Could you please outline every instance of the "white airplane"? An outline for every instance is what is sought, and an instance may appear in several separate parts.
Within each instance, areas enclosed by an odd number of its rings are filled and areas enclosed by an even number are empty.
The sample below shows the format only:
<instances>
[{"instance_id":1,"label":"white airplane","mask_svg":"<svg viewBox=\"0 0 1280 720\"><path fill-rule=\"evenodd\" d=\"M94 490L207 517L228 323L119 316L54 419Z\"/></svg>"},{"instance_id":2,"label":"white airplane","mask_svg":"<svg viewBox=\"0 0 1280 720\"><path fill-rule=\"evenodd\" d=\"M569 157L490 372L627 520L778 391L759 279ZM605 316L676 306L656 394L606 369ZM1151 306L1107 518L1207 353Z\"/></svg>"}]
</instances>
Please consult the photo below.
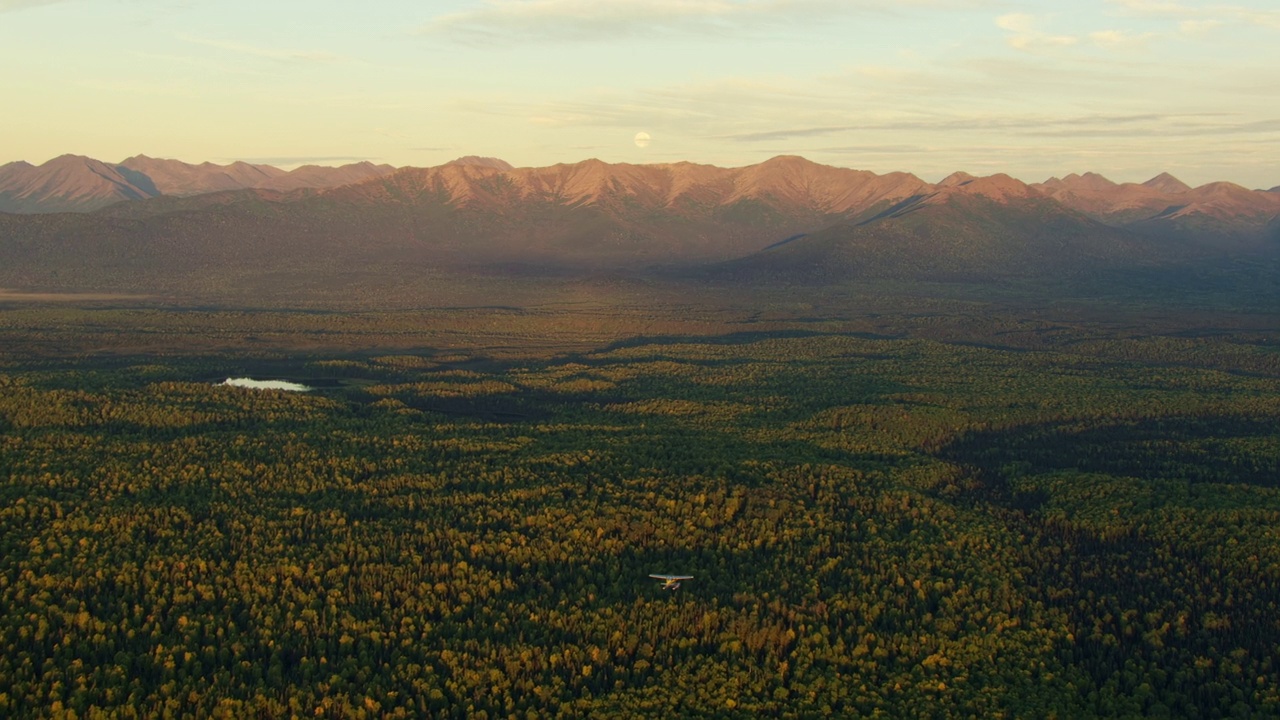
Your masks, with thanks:
<instances>
[{"instance_id":1,"label":"white airplane","mask_svg":"<svg viewBox=\"0 0 1280 720\"><path fill-rule=\"evenodd\" d=\"M652 574L648 577L664 581L660 589L669 590L675 590L680 587L681 581L693 579L693 576L684 576L660 574Z\"/></svg>"}]
</instances>

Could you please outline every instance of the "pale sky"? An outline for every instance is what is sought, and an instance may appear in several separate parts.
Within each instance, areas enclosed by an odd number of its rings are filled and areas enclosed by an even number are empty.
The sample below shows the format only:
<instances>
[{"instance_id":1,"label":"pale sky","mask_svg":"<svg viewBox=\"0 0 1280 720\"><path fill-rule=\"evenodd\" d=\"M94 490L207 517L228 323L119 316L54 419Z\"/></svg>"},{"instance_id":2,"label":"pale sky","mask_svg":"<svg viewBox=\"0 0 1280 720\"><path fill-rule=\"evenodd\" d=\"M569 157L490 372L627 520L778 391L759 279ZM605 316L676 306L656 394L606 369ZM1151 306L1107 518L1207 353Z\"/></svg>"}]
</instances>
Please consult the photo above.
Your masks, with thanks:
<instances>
[{"instance_id":1,"label":"pale sky","mask_svg":"<svg viewBox=\"0 0 1280 720\"><path fill-rule=\"evenodd\" d=\"M957 169L983 175L1002 171L1029 182L1091 169L1118 181L1142 181L1165 169L1193 185L1220 179L1265 189L1280 184L1280 3L1276 0L1074 0L438 0L429 2L306 0L0 0L0 160L39 163L68 152L114 162L138 153L193 162L247 160L289 167L306 162L333 165L365 159L397 165L433 166L463 155L496 156L522 167L597 158L611 162L653 163L687 160L724 166L748 165L779 154L800 154L820 163L882 172L904 169L933 182ZM652 138L644 148L633 140L642 131Z\"/></svg>"}]
</instances>

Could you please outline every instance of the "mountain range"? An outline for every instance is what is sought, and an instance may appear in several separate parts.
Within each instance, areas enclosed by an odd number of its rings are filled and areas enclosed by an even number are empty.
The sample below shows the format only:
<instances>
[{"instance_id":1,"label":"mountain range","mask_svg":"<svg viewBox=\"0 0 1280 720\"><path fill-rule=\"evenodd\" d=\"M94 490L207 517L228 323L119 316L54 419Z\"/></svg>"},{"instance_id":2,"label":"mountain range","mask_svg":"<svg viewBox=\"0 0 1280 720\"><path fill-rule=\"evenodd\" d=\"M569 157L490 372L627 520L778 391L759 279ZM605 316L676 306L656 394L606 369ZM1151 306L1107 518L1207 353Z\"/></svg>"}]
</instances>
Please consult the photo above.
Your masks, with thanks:
<instances>
[{"instance_id":1,"label":"mountain range","mask_svg":"<svg viewBox=\"0 0 1280 720\"><path fill-rule=\"evenodd\" d=\"M395 170L392 166L362 162L336 167L305 165L288 172L269 165L236 162L225 166L207 162L197 165L176 160L151 158L144 155L133 156L117 164L110 164L87 157L67 154L50 160L39 166L20 161L0 166L0 212L21 213L88 212L119 202L166 196L182 197L221 191L251 188L278 190L333 187L387 174Z\"/></svg>"},{"instance_id":2,"label":"mountain range","mask_svg":"<svg viewBox=\"0 0 1280 720\"><path fill-rule=\"evenodd\" d=\"M363 163L336 168L305 167L289 172L261 164L199 165L136 156L116 165L65 155L39 167L14 163L0 170L0 195L11 210L0 214L0 286L124 289L250 286L287 274L310 283L384 273L429 275L457 271L609 272L654 269L752 281L839 282L860 278L959 280L1080 275L1105 270L1183 268L1243 257L1274 260L1280 252L1280 194L1220 182L1192 188L1166 173L1143 183L1115 183L1091 172L1029 185L1006 175L978 177L958 172L934 184L904 172L883 174L822 165L787 155L746 167L723 168L686 162L647 165L611 164L595 160L537 168L515 168L495 158L466 157L434 168L399 168Z\"/></svg>"}]
</instances>

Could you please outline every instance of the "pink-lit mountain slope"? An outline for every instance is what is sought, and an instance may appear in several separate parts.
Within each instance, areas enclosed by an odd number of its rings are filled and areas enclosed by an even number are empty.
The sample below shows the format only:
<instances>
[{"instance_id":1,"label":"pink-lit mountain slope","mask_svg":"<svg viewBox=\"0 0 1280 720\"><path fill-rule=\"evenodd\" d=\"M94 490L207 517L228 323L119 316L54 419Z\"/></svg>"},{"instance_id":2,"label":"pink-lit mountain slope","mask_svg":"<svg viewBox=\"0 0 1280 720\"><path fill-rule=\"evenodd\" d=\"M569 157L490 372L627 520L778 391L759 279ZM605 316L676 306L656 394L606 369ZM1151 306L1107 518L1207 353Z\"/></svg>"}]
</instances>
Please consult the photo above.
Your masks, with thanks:
<instances>
[{"instance_id":1,"label":"pink-lit mountain slope","mask_svg":"<svg viewBox=\"0 0 1280 720\"><path fill-rule=\"evenodd\" d=\"M1192 189L1191 187L1177 178L1166 172L1163 172L1141 184L1145 186L1168 194L1176 194L1186 192Z\"/></svg>"},{"instance_id":2,"label":"pink-lit mountain slope","mask_svg":"<svg viewBox=\"0 0 1280 720\"><path fill-rule=\"evenodd\" d=\"M649 165L610 164L594 160L535 168L516 168L494 157L465 156L439 167L402 169L362 162L335 168L309 165L287 172L271 166L243 163L198 165L137 155L115 166L79 156L63 156L36 168L22 161L0 167L0 212L34 213L94 210L113 203L164 196L185 197L251 188L289 193L285 202L297 201L296 191L344 188L332 201L361 198L368 202L412 203L430 200L458 210L512 212L537 205L558 207L587 206L622 219L662 213L671 220L696 218L754 225L753 233L766 234L797 226L806 232L822 221L874 216L902 201L978 181L994 194L1037 192L1103 223L1156 236L1250 244L1271 238L1280 226L1280 192L1252 190L1222 182L1192 188L1166 172L1143 183L1116 183L1096 173L1074 174L1028 186L1002 175L981 179L960 171L933 186L908 173L879 174L816 164L799 157L783 156L743 168L723 168L686 162ZM170 209L172 202L122 211L137 216ZM736 235L720 239L735 248L742 239ZM233 202L235 198L217 198L199 204Z\"/></svg>"},{"instance_id":3,"label":"pink-lit mountain slope","mask_svg":"<svg viewBox=\"0 0 1280 720\"><path fill-rule=\"evenodd\" d=\"M537 168L516 168L505 170L479 163L454 163L427 169L405 168L379 181L335 189L323 195L328 198L374 202L412 203L430 200L458 208L501 210L532 204L568 207L594 207L621 215L662 213L677 217L749 216L770 217L842 217L885 206L931 190L931 185L905 172L884 175L820 165L797 157L781 157L738 169L686 163L645 165L611 164L595 160Z\"/></svg>"},{"instance_id":4,"label":"pink-lit mountain slope","mask_svg":"<svg viewBox=\"0 0 1280 720\"><path fill-rule=\"evenodd\" d=\"M757 253L710 269L712 275L753 280L781 279L793 282L836 282L863 279L986 281L1018 277L1064 278L1099 269L1150 267L1169 260L1175 254L1184 256L1188 248L1163 246L1154 239L1104 224L1066 206L1037 189L1003 174L980 178L958 172L938 183L933 191L907 200L869 220L839 223L814 233L788 239Z\"/></svg>"},{"instance_id":5,"label":"pink-lit mountain slope","mask_svg":"<svg viewBox=\"0 0 1280 720\"><path fill-rule=\"evenodd\" d=\"M142 155L136 155L123 161L118 165L146 176L160 193L165 195L186 196L222 191L256 187L272 179L287 174L282 170L271 166L238 162L227 165L219 165L207 162L196 165L177 160L152 158Z\"/></svg>"},{"instance_id":6,"label":"pink-lit mountain slope","mask_svg":"<svg viewBox=\"0 0 1280 720\"><path fill-rule=\"evenodd\" d=\"M307 188L325 188L343 186L378 177L394 172L395 168L387 164L374 164L366 161L335 167L312 165L304 165L290 171L246 187L283 191Z\"/></svg>"},{"instance_id":7,"label":"pink-lit mountain slope","mask_svg":"<svg viewBox=\"0 0 1280 720\"><path fill-rule=\"evenodd\" d=\"M0 166L0 212L51 212L88 211L126 200L135 200L153 197L161 194L147 177L90 158L76 155L62 155L37 167L22 161Z\"/></svg>"},{"instance_id":8,"label":"pink-lit mountain slope","mask_svg":"<svg viewBox=\"0 0 1280 720\"><path fill-rule=\"evenodd\" d=\"M505 163L464 159L433 168L408 168L334 188L252 189L124 202L87 214L0 215L0 287L69 286L100 288L189 287L192 282L253 286L286 272L308 285L342 277L376 278L388 272L415 277L447 272L631 272L713 265L754 278L838 281L867 276L906 279L966 279L1070 276L1117 268L1155 268L1202 263L1234 253L1270 259L1279 249L1272 226L1257 227L1280 197L1219 183L1182 191L1166 178L1158 185L1118 185L1098 176L1076 176L1031 186L1003 174L981 177L958 173L935 185L903 173L883 174L835 168L786 155L740 169L685 163L650 165L610 164L595 160L537 168L509 168ZM1116 220L1120 207L1143 209L1129 223ZM1208 217L1228 224L1222 227L1198 225Z\"/></svg>"},{"instance_id":9,"label":"pink-lit mountain slope","mask_svg":"<svg viewBox=\"0 0 1280 720\"><path fill-rule=\"evenodd\" d=\"M0 167L0 212L21 213L87 212L126 200L148 199L161 195L183 197L251 188L285 191L306 188L325 188L349 184L391 173L394 167L363 162L336 167L306 165L288 172L268 165L237 162L226 165L207 163L196 165L176 160L134 156L114 165L81 156L65 155L38 166L17 162Z\"/></svg>"},{"instance_id":10,"label":"pink-lit mountain slope","mask_svg":"<svg viewBox=\"0 0 1280 720\"><path fill-rule=\"evenodd\" d=\"M289 272L325 276L392 264L401 271L516 267L588 271L689 265L744 256L792 235L817 231L841 221L869 217L931 191L931 185L904 173L885 175L828 167L786 156L748 167L727 169L689 163L643 166L592 161L541 168L504 169L492 163L461 162L428 169L407 169L339 188L282 192L254 189L124 203L83 215L0 215L0 286L74 283L103 287L172 284L182 288L191 279L253 277L287 268Z\"/></svg>"},{"instance_id":11,"label":"pink-lit mountain slope","mask_svg":"<svg viewBox=\"0 0 1280 720\"><path fill-rule=\"evenodd\" d=\"M379 208L378 213L422 218L413 232L421 234L433 223L456 222L467 230L442 235L436 242L464 246L469 257L516 261L561 260L570 255L589 264L684 262L721 259L748 253L789 235L817 230L839 220L876 212L931 189L927 183L901 172L887 175L822 166L800 158L779 157L754 166L728 169L690 163L658 165L609 164L596 160L546 167L503 170L479 164L453 164L427 169L404 169L380 179L318 193L306 202L316 206L365 206Z\"/></svg>"},{"instance_id":12,"label":"pink-lit mountain slope","mask_svg":"<svg viewBox=\"0 0 1280 720\"><path fill-rule=\"evenodd\" d=\"M1051 179L1034 187L1067 206L1080 211L1104 223L1150 234L1187 238L1218 238L1234 242L1265 240L1273 234L1280 216L1280 194L1248 189L1228 182L1216 182L1193 188L1167 174L1162 174L1142 184L1129 183L1119 184L1093 173Z\"/></svg>"}]
</instances>

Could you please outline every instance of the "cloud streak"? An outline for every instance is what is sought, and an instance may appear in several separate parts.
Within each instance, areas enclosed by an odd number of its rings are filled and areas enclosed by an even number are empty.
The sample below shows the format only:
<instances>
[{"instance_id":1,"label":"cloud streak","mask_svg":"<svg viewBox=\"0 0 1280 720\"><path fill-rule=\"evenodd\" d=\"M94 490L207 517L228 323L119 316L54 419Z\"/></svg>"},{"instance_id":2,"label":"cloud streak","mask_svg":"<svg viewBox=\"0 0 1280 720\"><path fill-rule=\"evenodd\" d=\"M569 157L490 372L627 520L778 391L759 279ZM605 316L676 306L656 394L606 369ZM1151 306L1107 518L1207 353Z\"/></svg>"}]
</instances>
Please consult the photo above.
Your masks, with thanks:
<instances>
[{"instance_id":1,"label":"cloud streak","mask_svg":"<svg viewBox=\"0 0 1280 720\"><path fill-rule=\"evenodd\" d=\"M1109 0L1128 14L1179 20L1179 28L1185 33L1202 32L1231 22L1271 29L1280 30L1280 10L1265 10L1239 5L1214 4L1196 5L1170 0Z\"/></svg>"},{"instance_id":2,"label":"cloud streak","mask_svg":"<svg viewBox=\"0 0 1280 720\"><path fill-rule=\"evenodd\" d=\"M1090 33L1089 37L1098 47L1109 48L1140 47L1154 37L1154 33L1144 33L1136 34L1124 31L1114 30L1103 30Z\"/></svg>"},{"instance_id":3,"label":"cloud streak","mask_svg":"<svg viewBox=\"0 0 1280 720\"><path fill-rule=\"evenodd\" d=\"M994 58L902 69L858 68L819 80L795 78L743 78L642 89L631 92L595 91L571 99L515 101L508 98L472 98L454 105L455 110L482 115L519 118L539 129L663 128L665 137L718 141L755 151L763 146L829 138L828 145L899 144L892 136L899 133L910 142L938 143L947 137L974 137L984 133L1031 137L1208 136L1216 130L1237 137L1269 132L1270 114L1260 108L1237 108L1237 115L1220 112L1210 98L1235 92L1214 75L1179 80L1177 91L1204 90L1198 102L1158 101L1170 88L1152 75L1154 64L1081 56L1068 64ZM1028 108L1020 88L1029 83L1054 90L1054 101ZM1237 81L1267 82L1271 75L1245 72ZM1072 112L1073 106L1115 107L1111 112Z\"/></svg>"},{"instance_id":4,"label":"cloud streak","mask_svg":"<svg viewBox=\"0 0 1280 720\"><path fill-rule=\"evenodd\" d=\"M521 101L500 97L473 97L451 103L451 109L478 115L521 118L532 125L545 128L598 127L677 127L692 134L709 134L728 118L743 117L760 119L788 115L802 107L808 115L828 111L834 118L846 108L846 102L832 95L830 87L805 88L785 80L728 78L715 82L675 85L627 92L599 90L570 99Z\"/></svg>"},{"instance_id":5,"label":"cloud streak","mask_svg":"<svg viewBox=\"0 0 1280 720\"><path fill-rule=\"evenodd\" d=\"M896 6L909 5L940 7L966 5L965 0L918 0L894 3L889 0L489 0L476 8L437 17L420 29L421 34L440 36L468 44L486 44L500 42L596 42L630 38L646 38L695 35L702 36L735 36L756 31L774 33L788 27L799 27L859 12L893 12Z\"/></svg>"},{"instance_id":6,"label":"cloud streak","mask_svg":"<svg viewBox=\"0 0 1280 720\"><path fill-rule=\"evenodd\" d=\"M240 55L290 63L303 62L333 62L341 60L340 56L325 52L304 51L282 48L265 48L229 41L216 40L184 35L178 35L179 39L187 43L204 46Z\"/></svg>"},{"instance_id":7,"label":"cloud streak","mask_svg":"<svg viewBox=\"0 0 1280 720\"><path fill-rule=\"evenodd\" d=\"M1239 122L1197 123L1178 122L1172 117L1163 119L1171 121L1160 125L1158 131L1162 137L1212 137L1280 132L1280 119L1273 119ZM1046 127L1040 130L1033 130L1028 134L1050 137L1142 137L1156 130L1152 125L1142 125L1135 127L1103 127L1071 130Z\"/></svg>"},{"instance_id":8,"label":"cloud streak","mask_svg":"<svg viewBox=\"0 0 1280 720\"><path fill-rule=\"evenodd\" d=\"M1012 47L1019 50L1029 50L1041 46L1070 46L1079 42L1078 37L1063 35L1051 35L1038 29L1038 20L1034 16L1024 13L1012 13L1000 16L996 20L996 26L1008 32L1006 39L1007 43Z\"/></svg>"},{"instance_id":9,"label":"cloud streak","mask_svg":"<svg viewBox=\"0 0 1280 720\"><path fill-rule=\"evenodd\" d=\"M39 6L55 4L66 0L0 0L0 13L16 11Z\"/></svg>"},{"instance_id":10,"label":"cloud streak","mask_svg":"<svg viewBox=\"0 0 1280 720\"><path fill-rule=\"evenodd\" d=\"M1033 134L1050 134L1066 136L1090 134L1092 128L1105 128L1107 132L1122 134L1141 134L1150 131L1151 124L1181 119L1206 117L1206 114L1168 115L1154 113L1091 115L1069 117L1031 116L1011 117L989 116L953 117L930 119L907 119L885 122L865 122L838 126L792 128L719 136L715 138L739 142L773 142L783 140L834 135L853 132L870 131L1029 131ZM1238 132L1250 132L1270 128L1270 120L1263 124L1222 125L1203 125L1198 132L1211 133L1213 128L1235 127ZM1118 130L1117 126L1131 128L1127 130Z\"/></svg>"},{"instance_id":11,"label":"cloud streak","mask_svg":"<svg viewBox=\"0 0 1280 720\"><path fill-rule=\"evenodd\" d=\"M776 3L748 2L731 2L727 0L495 0L475 9L438 17L423 29L425 33L443 35L461 41L481 44L499 41L592 41L638 36L668 35L695 32L722 34L760 20Z\"/></svg>"}]
</instances>

